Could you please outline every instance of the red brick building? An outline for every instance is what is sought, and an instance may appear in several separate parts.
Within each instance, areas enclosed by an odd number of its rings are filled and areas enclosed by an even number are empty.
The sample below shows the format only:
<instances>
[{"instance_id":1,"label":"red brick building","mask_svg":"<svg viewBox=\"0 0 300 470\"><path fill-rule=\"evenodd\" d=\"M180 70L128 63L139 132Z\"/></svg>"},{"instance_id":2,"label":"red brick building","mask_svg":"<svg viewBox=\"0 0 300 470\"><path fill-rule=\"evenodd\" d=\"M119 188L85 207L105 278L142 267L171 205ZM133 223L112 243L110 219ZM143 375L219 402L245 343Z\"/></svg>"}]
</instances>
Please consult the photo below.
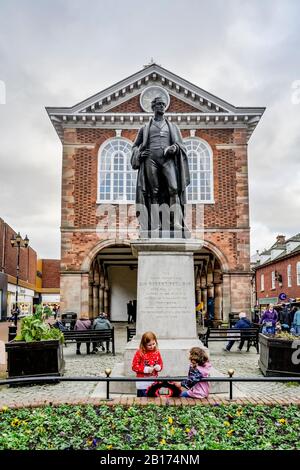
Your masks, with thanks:
<instances>
[{"instance_id":1,"label":"red brick building","mask_svg":"<svg viewBox=\"0 0 300 470\"><path fill-rule=\"evenodd\" d=\"M6 223L0 217L0 314L1 312L0 320L5 319L9 315L16 298L16 290L17 248L11 246L11 238L16 236L16 232ZM19 290L18 293L18 300L21 308L27 311L30 305L32 305L35 292L37 254L30 246L27 248L20 248Z\"/></svg>"},{"instance_id":2,"label":"red brick building","mask_svg":"<svg viewBox=\"0 0 300 470\"><path fill-rule=\"evenodd\" d=\"M102 310L108 312L113 320L125 320L127 300L136 298L137 262L131 251L130 240L138 237L137 223L134 206L136 173L130 166L131 147L139 128L148 121L151 115L150 102L155 95L163 94L168 102L166 117L180 127L187 148L192 182L188 190L187 223L194 238L204 238L203 248L195 254L196 301L202 301L207 310L207 298L214 299L215 317L226 319L229 312L250 308L249 214L247 144L253 131L264 112L264 108L244 108L236 107L190 83L156 64L151 64L133 75L70 108L46 108L63 145L61 232L61 311L70 310L92 317Z\"/></svg>"},{"instance_id":3,"label":"red brick building","mask_svg":"<svg viewBox=\"0 0 300 470\"><path fill-rule=\"evenodd\" d=\"M276 242L272 245L270 249L266 250L259 254L259 259L253 268L255 272L255 282L257 305L264 305L281 303L286 296L287 301L290 299L296 299L300 301L300 233L286 240L284 235L278 235Z\"/></svg>"},{"instance_id":4,"label":"red brick building","mask_svg":"<svg viewBox=\"0 0 300 470\"><path fill-rule=\"evenodd\" d=\"M39 259L37 263L36 291L36 292L40 302L45 305L46 304L52 307L55 305L60 305L60 260L54 259Z\"/></svg>"},{"instance_id":5,"label":"red brick building","mask_svg":"<svg viewBox=\"0 0 300 470\"><path fill-rule=\"evenodd\" d=\"M37 252L30 246L27 248L20 248L20 261L19 278L18 303L21 313L32 313L32 307L34 303L47 303L50 305L60 304L60 260L46 259L37 260ZM17 248L11 246L11 239L16 236L16 232L6 223L0 217L0 322L10 316L12 309L16 302L17 266Z\"/></svg>"}]
</instances>

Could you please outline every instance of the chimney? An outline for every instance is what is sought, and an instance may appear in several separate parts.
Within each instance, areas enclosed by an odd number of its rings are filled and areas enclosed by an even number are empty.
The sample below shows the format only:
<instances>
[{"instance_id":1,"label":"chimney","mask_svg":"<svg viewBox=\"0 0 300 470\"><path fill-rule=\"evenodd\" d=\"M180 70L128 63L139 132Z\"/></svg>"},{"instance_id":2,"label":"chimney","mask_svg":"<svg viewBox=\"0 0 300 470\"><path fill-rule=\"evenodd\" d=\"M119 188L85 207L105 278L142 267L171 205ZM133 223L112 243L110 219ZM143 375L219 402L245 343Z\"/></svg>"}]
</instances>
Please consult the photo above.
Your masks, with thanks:
<instances>
[{"instance_id":1,"label":"chimney","mask_svg":"<svg viewBox=\"0 0 300 470\"><path fill-rule=\"evenodd\" d=\"M285 244L285 235L277 235L276 239L276 243L279 244Z\"/></svg>"}]
</instances>

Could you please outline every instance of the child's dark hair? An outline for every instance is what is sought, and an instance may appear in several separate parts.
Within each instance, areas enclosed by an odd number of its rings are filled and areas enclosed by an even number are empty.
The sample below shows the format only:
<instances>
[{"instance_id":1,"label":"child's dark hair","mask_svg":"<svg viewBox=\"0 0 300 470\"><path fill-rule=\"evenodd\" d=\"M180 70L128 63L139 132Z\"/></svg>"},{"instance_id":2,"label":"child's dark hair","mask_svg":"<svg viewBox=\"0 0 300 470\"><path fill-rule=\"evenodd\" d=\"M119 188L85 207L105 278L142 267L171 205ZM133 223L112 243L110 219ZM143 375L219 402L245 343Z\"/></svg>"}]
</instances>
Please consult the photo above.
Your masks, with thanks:
<instances>
[{"instance_id":1,"label":"child's dark hair","mask_svg":"<svg viewBox=\"0 0 300 470\"><path fill-rule=\"evenodd\" d=\"M198 347L193 347L190 351L190 358L189 356L190 361L194 361L199 365L201 366L205 364L208 360L208 356L205 350L202 349Z\"/></svg>"},{"instance_id":2,"label":"child's dark hair","mask_svg":"<svg viewBox=\"0 0 300 470\"><path fill-rule=\"evenodd\" d=\"M146 349L147 344L151 341L155 341L156 343L156 349L157 347L157 338L154 332L148 331L149 332L145 332L142 336L140 344L140 348L143 352L144 354L147 350L147 347Z\"/></svg>"}]
</instances>

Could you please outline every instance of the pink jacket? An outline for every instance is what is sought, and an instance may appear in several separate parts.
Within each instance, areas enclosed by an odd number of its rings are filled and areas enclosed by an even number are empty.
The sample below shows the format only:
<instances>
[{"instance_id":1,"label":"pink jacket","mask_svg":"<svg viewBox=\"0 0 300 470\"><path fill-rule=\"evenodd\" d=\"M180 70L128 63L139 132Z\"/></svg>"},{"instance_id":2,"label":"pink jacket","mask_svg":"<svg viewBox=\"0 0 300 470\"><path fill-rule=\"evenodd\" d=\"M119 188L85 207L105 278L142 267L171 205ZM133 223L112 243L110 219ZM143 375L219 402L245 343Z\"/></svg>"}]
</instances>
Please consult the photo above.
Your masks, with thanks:
<instances>
[{"instance_id":1,"label":"pink jacket","mask_svg":"<svg viewBox=\"0 0 300 470\"><path fill-rule=\"evenodd\" d=\"M201 382L196 383L191 389L187 390L189 397L194 398L203 398L209 396L210 384L211 383L203 381L199 381ZM210 374L211 365L209 361L208 361L202 366L197 365L197 370L201 373L203 377L208 377Z\"/></svg>"}]
</instances>

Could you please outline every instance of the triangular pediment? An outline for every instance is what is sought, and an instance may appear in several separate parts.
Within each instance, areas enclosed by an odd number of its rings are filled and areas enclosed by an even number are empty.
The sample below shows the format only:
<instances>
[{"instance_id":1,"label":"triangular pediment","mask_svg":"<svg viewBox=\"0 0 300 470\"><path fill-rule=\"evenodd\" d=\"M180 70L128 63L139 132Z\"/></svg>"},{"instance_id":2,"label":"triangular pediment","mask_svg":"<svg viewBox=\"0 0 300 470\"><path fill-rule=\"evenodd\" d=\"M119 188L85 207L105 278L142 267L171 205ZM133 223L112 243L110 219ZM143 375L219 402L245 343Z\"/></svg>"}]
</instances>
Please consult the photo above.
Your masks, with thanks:
<instances>
[{"instance_id":1,"label":"triangular pediment","mask_svg":"<svg viewBox=\"0 0 300 470\"><path fill-rule=\"evenodd\" d=\"M144 93L148 93L151 87L159 87L168 98L169 106L166 110L166 115L169 120L176 121L179 126L189 126L193 129L200 126L229 127L227 126L247 127L249 138L266 108L242 107L237 107L217 97L156 64L152 63L138 72L71 107L46 107L48 114L61 139L63 139L63 131L64 127L97 126L115 126L117 122L119 126L131 126L136 127L147 120L152 113L149 107L150 98L148 94L148 106L142 106Z\"/></svg>"},{"instance_id":2,"label":"triangular pediment","mask_svg":"<svg viewBox=\"0 0 300 470\"><path fill-rule=\"evenodd\" d=\"M231 113L235 111L235 107L221 99L198 87L156 64L151 64L138 72L102 91L68 109L71 113L111 112L118 106L135 97L140 95L147 87L155 85L165 89L174 99L178 99L191 106L191 112L217 112Z\"/></svg>"}]
</instances>

